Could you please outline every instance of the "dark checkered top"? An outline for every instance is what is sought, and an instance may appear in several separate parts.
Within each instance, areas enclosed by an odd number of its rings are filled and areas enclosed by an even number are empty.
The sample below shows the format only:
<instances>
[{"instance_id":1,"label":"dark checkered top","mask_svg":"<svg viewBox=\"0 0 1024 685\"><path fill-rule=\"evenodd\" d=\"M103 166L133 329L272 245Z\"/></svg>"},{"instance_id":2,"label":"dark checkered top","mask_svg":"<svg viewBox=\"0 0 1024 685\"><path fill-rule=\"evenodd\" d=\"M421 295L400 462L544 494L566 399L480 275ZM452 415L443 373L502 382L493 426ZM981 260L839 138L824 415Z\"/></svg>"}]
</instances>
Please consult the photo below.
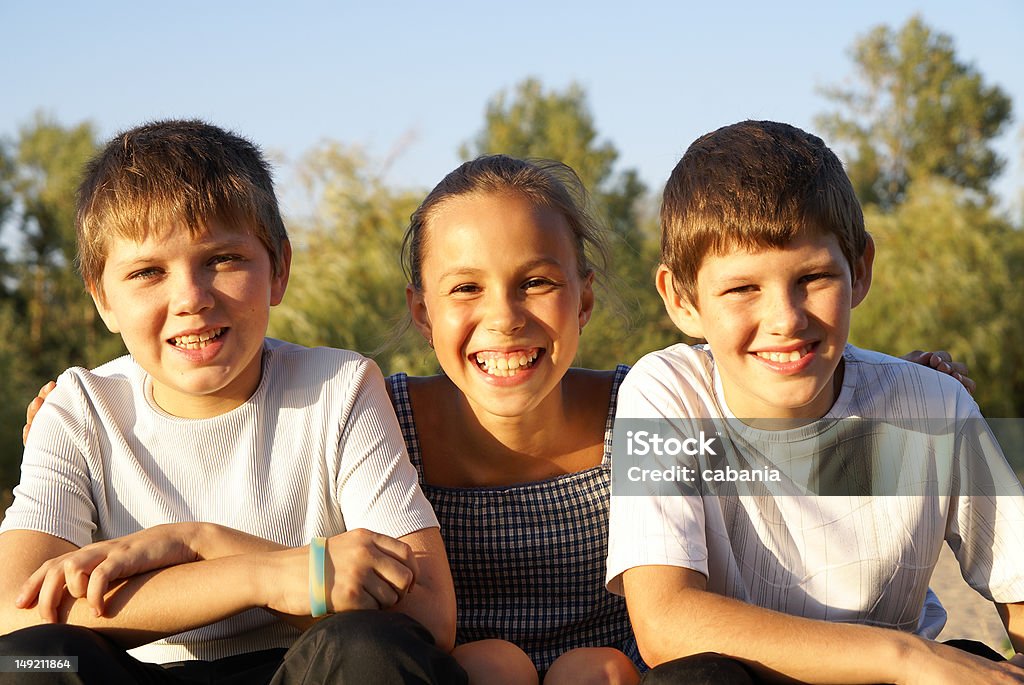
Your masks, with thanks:
<instances>
[{"instance_id":1,"label":"dark checkered top","mask_svg":"<svg viewBox=\"0 0 1024 685\"><path fill-rule=\"evenodd\" d=\"M542 675L557 657L572 648L608 646L623 650L636 664L642 665L623 599L605 590L612 436L617 390L629 367L621 365L615 370L604 437L604 456L600 466L544 481L503 487L451 488L423 484L421 457L405 373L389 377L396 410L412 463L418 469L424 493L435 509L450 562L457 599L457 644L490 638L507 639L520 647L532 658Z\"/></svg>"}]
</instances>

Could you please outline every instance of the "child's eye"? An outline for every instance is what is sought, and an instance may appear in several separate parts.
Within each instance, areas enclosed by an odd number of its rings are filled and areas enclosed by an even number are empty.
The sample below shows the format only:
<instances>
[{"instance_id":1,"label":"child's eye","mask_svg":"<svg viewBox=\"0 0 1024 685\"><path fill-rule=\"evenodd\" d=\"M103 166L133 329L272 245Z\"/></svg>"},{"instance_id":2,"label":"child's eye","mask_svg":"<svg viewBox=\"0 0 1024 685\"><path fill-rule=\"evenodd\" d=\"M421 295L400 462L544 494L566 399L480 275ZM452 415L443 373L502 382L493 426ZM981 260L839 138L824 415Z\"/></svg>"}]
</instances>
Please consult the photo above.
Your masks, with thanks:
<instances>
[{"instance_id":1,"label":"child's eye","mask_svg":"<svg viewBox=\"0 0 1024 685\"><path fill-rule=\"evenodd\" d=\"M555 288L562 285L546 278L539 278L531 278L524 283L522 287L526 289L551 288Z\"/></svg>"},{"instance_id":2,"label":"child's eye","mask_svg":"<svg viewBox=\"0 0 1024 685\"><path fill-rule=\"evenodd\" d=\"M749 285L736 286L725 291L724 292L725 295L734 294L738 295L743 294L752 293L756 291L756 286L747 284Z\"/></svg>"},{"instance_id":3,"label":"child's eye","mask_svg":"<svg viewBox=\"0 0 1024 685\"><path fill-rule=\"evenodd\" d=\"M210 263L214 265L229 263L238 261L242 259L239 255L231 254L225 254L221 255L217 255L210 259Z\"/></svg>"},{"instance_id":4,"label":"child's eye","mask_svg":"<svg viewBox=\"0 0 1024 685\"><path fill-rule=\"evenodd\" d=\"M128 280L149 280L161 275L162 271L160 269L153 267L142 269L129 273L127 277Z\"/></svg>"},{"instance_id":5,"label":"child's eye","mask_svg":"<svg viewBox=\"0 0 1024 685\"><path fill-rule=\"evenodd\" d=\"M825 272L815 273L804 275L800 280L805 283L808 283L822 280L827 279L832 277L832 274Z\"/></svg>"},{"instance_id":6,"label":"child's eye","mask_svg":"<svg viewBox=\"0 0 1024 685\"><path fill-rule=\"evenodd\" d=\"M468 283L466 284L461 284L454 287L448 292L451 294L472 294L480 291L479 285Z\"/></svg>"}]
</instances>

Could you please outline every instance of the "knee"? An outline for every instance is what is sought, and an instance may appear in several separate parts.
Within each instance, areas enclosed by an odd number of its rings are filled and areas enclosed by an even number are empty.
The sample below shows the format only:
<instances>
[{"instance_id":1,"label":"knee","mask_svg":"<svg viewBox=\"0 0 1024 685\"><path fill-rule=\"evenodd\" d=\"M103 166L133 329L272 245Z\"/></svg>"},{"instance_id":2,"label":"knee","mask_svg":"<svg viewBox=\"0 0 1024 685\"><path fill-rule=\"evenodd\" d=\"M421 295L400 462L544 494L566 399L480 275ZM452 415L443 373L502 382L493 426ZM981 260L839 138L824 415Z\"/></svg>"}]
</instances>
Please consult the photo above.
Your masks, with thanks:
<instances>
[{"instance_id":1,"label":"knee","mask_svg":"<svg viewBox=\"0 0 1024 685\"><path fill-rule=\"evenodd\" d=\"M544 680L545 685L577 684L582 685L634 685L639 682L640 676L633 662L622 652L616 649L606 648L577 648L564 653L553 663Z\"/></svg>"},{"instance_id":2,"label":"knee","mask_svg":"<svg viewBox=\"0 0 1024 685\"><path fill-rule=\"evenodd\" d=\"M510 642L498 639L486 639L467 643L457 646L452 653L456 660L468 675L470 685L484 684L491 685L538 685L538 673L531 659L522 649Z\"/></svg>"},{"instance_id":3,"label":"knee","mask_svg":"<svg viewBox=\"0 0 1024 685\"><path fill-rule=\"evenodd\" d=\"M641 681L643 685L702 685L706 684L725 685L751 685L755 682L746 666L734 659L715 653L703 653L667 662L649 671Z\"/></svg>"},{"instance_id":4,"label":"knee","mask_svg":"<svg viewBox=\"0 0 1024 685\"><path fill-rule=\"evenodd\" d=\"M342 612L326 618L307 630L288 651L281 665L282 682L339 682L386 683L399 682L433 682L456 683L465 682L465 676L450 655L436 647L429 630L404 614L374 610Z\"/></svg>"},{"instance_id":5,"label":"knee","mask_svg":"<svg viewBox=\"0 0 1024 685\"><path fill-rule=\"evenodd\" d=\"M319 649L342 650L351 656L368 655L384 655L403 645L416 644L433 645L433 638L426 628L404 614L372 610L343 612L327 617L306 631L300 640L314 643Z\"/></svg>"}]
</instances>

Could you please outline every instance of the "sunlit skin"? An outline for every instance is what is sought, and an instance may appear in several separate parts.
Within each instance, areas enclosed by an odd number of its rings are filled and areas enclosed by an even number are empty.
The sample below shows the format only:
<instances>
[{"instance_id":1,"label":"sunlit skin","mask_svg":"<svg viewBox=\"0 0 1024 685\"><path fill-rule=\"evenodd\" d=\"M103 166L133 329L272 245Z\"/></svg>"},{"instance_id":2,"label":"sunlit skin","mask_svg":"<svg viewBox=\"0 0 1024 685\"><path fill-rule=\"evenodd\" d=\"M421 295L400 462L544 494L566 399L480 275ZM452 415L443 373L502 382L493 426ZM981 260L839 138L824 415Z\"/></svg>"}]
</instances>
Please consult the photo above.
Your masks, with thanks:
<instances>
[{"instance_id":1,"label":"sunlit skin","mask_svg":"<svg viewBox=\"0 0 1024 685\"><path fill-rule=\"evenodd\" d=\"M410 287L407 292L415 325L432 344L445 374L464 394L476 418L485 424L506 419L521 422L531 415L550 427L563 412L562 381L577 352L580 331L589 318L593 306L592 275L580 276L571 232L561 213L532 203L515 193L462 195L446 201L428 223L422 271L423 292ZM482 368L478 359L506 355L514 352L533 361L510 376L497 375Z\"/></svg>"},{"instance_id":2,"label":"sunlit skin","mask_svg":"<svg viewBox=\"0 0 1024 685\"><path fill-rule=\"evenodd\" d=\"M826 415L842 386L842 353L849 334L851 311L866 297L870 284L874 247L870 242L863 256L850 267L834 235L804 230L783 248L730 249L725 254L705 256L697 274L696 302L692 303L674 293L671 274L665 266L660 267L656 283L672 319L686 334L709 341L730 411L739 418L754 422L758 419L786 419L785 424L768 424L777 427L797 425Z\"/></svg>"},{"instance_id":3,"label":"sunlit skin","mask_svg":"<svg viewBox=\"0 0 1024 685\"><path fill-rule=\"evenodd\" d=\"M120 333L129 352L150 375L153 401L169 415L191 418L204 418L221 414L238 407L252 395L260 381L263 342L269 318L269 308L281 302L287 285L290 251L286 243L282 272L274 275L268 251L255 236L214 223L194 238L183 227L153 232L140 242L118 237L107 238L107 257L99 287L89 288L100 315L111 332ZM182 336L213 337L208 341L183 343Z\"/></svg>"}]
</instances>

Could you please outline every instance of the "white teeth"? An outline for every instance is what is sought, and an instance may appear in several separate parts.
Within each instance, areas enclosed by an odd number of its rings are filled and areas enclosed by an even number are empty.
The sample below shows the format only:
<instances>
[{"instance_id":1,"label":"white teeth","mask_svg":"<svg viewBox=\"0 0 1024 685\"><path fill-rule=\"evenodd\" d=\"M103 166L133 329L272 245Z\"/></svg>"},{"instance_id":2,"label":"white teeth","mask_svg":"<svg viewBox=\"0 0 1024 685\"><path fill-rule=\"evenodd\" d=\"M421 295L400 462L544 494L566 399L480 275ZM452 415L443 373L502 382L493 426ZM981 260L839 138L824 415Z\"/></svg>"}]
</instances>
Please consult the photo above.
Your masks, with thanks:
<instances>
[{"instance_id":1,"label":"white teeth","mask_svg":"<svg viewBox=\"0 0 1024 685\"><path fill-rule=\"evenodd\" d=\"M476 354L476 360L481 369L490 375L498 377L508 377L516 375L522 369L530 366L537 359L539 352L538 348L528 352L514 353L509 355L493 352L482 352Z\"/></svg>"},{"instance_id":2,"label":"white teeth","mask_svg":"<svg viewBox=\"0 0 1024 685\"><path fill-rule=\"evenodd\" d=\"M199 334L191 334L172 338L173 344L178 347L191 350L201 349L207 346L209 342L219 336L222 332L224 328L218 328Z\"/></svg>"},{"instance_id":3,"label":"white teeth","mask_svg":"<svg viewBox=\"0 0 1024 685\"><path fill-rule=\"evenodd\" d=\"M802 348L788 352L777 352L771 351L757 352L756 355L760 358L779 363L787 363L797 361L807 355L811 351L811 346L809 345Z\"/></svg>"}]
</instances>

